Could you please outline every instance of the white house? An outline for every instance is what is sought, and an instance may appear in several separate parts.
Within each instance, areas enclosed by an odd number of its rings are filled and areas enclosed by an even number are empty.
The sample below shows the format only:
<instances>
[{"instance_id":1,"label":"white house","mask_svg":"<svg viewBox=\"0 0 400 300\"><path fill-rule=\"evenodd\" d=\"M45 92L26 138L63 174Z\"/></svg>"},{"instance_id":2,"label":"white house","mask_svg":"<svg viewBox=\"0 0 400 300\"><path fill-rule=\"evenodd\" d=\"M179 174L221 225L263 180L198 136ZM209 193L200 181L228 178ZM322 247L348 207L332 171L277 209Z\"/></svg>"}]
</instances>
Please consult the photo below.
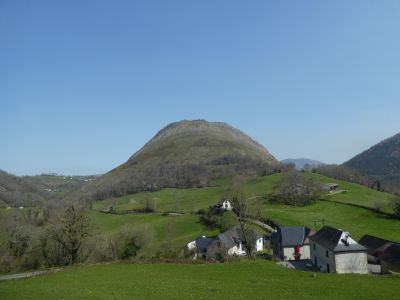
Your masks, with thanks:
<instances>
[{"instance_id":1,"label":"white house","mask_svg":"<svg viewBox=\"0 0 400 300\"><path fill-rule=\"evenodd\" d=\"M215 206L215 208L219 209L228 210L232 210L232 204L229 200L225 199L221 199Z\"/></svg>"},{"instance_id":2,"label":"white house","mask_svg":"<svg viewBox=\"0 0 400 300\"><path fill-rule=\"evenodd\" d=\"M311 259L315 267L324 272L349 273L368 274L367 249L363 246L359 244L351 238L349 233L325 225L322 229L310 237L310 245Z\"/></svg>"},{"instance_id":3,"label":"white house","mask_svg":"<svg viewBox=\"0 0 400 300\"><path fill-rule=\"evenodd\" d=\"M277 228L277 231L272 234L270 238L273 251L273 255L278 259L287 261L294 260L301 260L310 259L310 246L309 237L313 232L310 228L304 227L285 227L281 226Z\"/></svg>"},{"instance_id":4,"label":"white house","mask_svg":"<svg viewBox=\"0 0 400 300\"><path fill-rule=\"evenodd\" d=\"M242 256L247 255L247 250L243 242L243 235L241 230L239 226L236 226L225 232L220 234L214 238L201 237L187 244L187 249L191 251L196 252L194 258L198 258L198 257L210 259L214 259L218 257L218 255L229 256ZM253 246L256 252L263 251L263 237L259 236L255 232L251 230L248 234L248 240L255 244Z\"/></svg>"}]
</instances>

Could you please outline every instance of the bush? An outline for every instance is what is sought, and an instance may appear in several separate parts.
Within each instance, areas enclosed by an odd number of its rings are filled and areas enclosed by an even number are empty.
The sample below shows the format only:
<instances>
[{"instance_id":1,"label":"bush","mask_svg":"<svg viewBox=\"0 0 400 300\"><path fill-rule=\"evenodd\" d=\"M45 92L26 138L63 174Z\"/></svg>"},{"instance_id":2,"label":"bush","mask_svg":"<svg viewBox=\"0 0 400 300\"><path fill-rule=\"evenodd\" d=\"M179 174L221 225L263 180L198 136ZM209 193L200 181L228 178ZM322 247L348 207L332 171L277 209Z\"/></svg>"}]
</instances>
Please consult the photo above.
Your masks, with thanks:
<instances>
[{"instance_id":1,"label":"bush","mask_svg":"<svg viewBox=\"0 0 400 300\"><path fill-rule=\"evenodd\" d=\"M118 258L125 260L133 258L137 256L142 248L146 246L150 243L153 238L154 234L147 226L142 226L134 228L126 226L122 230L116 237L116 246Z\"/></svg>"},{"instance_id":2,"label":"bush","mask_svg":"<svg viewBox=\"0 0 400 300\"><path fill-rule=\"evenodd\" d=\"M393 201L393 209L396 216L396 217L400 219L400 197L396 197Z\"/></svg>"},{"instance_id":3,"label":"bush","mask_svg":"<svg viewBox=\"0 0 400 300\"><path fill-rule=\"evenodd\" d=\"M102 234L98 235L92 237L87 243L87 244L84 248L83 252L85 253L86 261L90 263L105 262L115 261L118 260L117 241L117 237L113 235Z\"/></svg>"}]
</instances>

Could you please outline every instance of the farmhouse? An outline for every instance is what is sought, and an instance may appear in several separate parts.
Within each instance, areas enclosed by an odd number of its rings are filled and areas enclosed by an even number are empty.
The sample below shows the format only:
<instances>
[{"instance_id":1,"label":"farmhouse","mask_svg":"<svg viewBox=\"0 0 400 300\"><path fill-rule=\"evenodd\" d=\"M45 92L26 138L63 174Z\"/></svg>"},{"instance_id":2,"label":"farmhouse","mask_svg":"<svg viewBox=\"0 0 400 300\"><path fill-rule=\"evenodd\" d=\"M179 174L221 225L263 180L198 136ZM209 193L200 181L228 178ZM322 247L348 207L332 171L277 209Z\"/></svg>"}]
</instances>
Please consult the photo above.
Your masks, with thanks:
<instances>
[{"instance_id":1,"label":"farmhouse","mask_svg":"<svg viewBox=\"0 0 400 300\"><path fill-rule=\"evenodd\" d=\"M367 250L368 267L371 273L375 273L377 274L382 273L381 261L381 257L383 257L386 253L387 249L393 245L399 245L398 243L388 240L373 236L369 235L365 235L359 240L359 244L365 247ZM388 269L389 265L388 267L385 269ZM384 271L387 272L387 270Z\"/></svg>"},{"instance_id":2,"label":"farmhouse","mask_svg":"<svg viewBox=\"0 0 400 300\"><path fill-rule=\"evenodd\" d=\"M193 241L188 243L187 245L187 249L194 252L194 259L201 258L206 258L207 250L207 248L209 245L214 239L212 238L208 238L204 236L202 236Z\"/></svg>"},{"instance_id":3,"label":"farmhouse","mask_svg":"<svg viewBox=\"0 0 400 300\"><path fill-rule=\"evenodd\" d=\"M368 274L367 258L367 249L363 246L359 244L351 238L349 233L327 226L325 226L315 234L310 237L310 246L311 258L315 266L320 270L325 272L348 273Z\"/></svg>"},{"instance_id":4,"label":"farmhouse","mask_svg":"<svg viewBox=\"0 0 400 300\"><path fill-rule=\"evenodd\" d=\"M247 255L247 250L244 244L243 234L239 226L236 226L225 232L220 234L214 238L201 237L187 244L187 248L195 253L194 258L217 259L221 257L232 256L242 256ZM263 237L259 236L257 233L252 230L250 230L247 237L250 242L253 243L254 250L257 252L263 250Z\"/></svg>"},{"instance_id":5,"label":"farmhouse","mask_svg":"<svg viewBox=\"0 0 400 300\"><path fill-rule=\"evenodd\" d=\"M392 245L386 249L385 253L380 257L381 261L382 273L396 272L400 272L400 245L396 244Z\"/></svg>"},{"instance_id":6,"label":"farmhouse","mask_svg":"<svg viewBox=\"0 0 400 300\"><path fill-rule=\"evenodd\" d=\"M285 227L279 226L277 231L272 234L270 238L274 256L281 260L299 260L310 259L310 247L309 238L310 234L315 233L312 230L306 227Z\"/></svg>"},{"instance_id":7,"label":"farmhouse","mask_svg":"<svg viewBox=\"0 0 400 300\"><path fill-rule=\"evenodd\" d=\"M232 208L232 203L228 200L223 198L223 199L220 200L220 201L213 207L217 209L228 210L232 210L233 206Z\"/></svg>"},{"instance_id":8,"label":"farmhouse","mask_svg":"<svg viewBox=\"0 0 400 300\"><path fill-rule=\"evenodd\" d=\"M326 183L321 186L321 189L326 192L333 193L333 192L338 190L339 186L338 184L334 183Z\"/></svg>"}]
</instances>

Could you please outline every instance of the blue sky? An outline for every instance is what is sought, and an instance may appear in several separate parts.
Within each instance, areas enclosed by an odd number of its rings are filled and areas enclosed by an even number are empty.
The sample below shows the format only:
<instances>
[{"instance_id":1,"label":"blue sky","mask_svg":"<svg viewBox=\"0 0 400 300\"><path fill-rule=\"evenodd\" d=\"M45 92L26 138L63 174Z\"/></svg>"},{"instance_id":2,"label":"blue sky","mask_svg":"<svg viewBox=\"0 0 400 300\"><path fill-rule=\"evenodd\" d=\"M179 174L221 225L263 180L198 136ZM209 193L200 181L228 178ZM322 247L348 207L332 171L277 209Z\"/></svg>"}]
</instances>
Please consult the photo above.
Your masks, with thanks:
<instances>
[{"instance_id":1,"label":"blue sky","mask_svg":"<svg viewBox=\"0 0 400 300\"><path fill-rule=\"evenodd\" d=\"M230 123L260 142L278 159L300 157L306 157L330 163L341 163L374 144L400 131L400 1L387 1L212 1L36 1L0 0L0 168L17 175L50 172L70 174L89 174L105 172L125 161L160 129L171 122L186 119L203 119Z\"/></svg>"}]
</instances>

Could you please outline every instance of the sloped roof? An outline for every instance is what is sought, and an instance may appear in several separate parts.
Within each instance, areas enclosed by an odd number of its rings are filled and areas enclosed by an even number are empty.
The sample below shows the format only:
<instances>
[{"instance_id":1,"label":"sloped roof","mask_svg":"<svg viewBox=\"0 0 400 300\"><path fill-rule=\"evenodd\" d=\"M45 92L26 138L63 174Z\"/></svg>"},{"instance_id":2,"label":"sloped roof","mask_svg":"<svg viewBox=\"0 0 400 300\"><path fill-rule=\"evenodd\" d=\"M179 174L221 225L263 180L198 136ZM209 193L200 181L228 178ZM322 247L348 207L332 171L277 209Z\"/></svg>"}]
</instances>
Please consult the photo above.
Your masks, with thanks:
<instances>
[{"instance_id":1,"label":"sloped roof","mask_svg":"<svg viewBox=\"0 0 400 300\"><path fill-rule=\"evenodd\" d=\"M240 238L239 231L241 231L239 226L234 226L234 227L227 231L218 235L218 237L221 241L225 243L228 249L229 249L240 243Z\"/></svg>"},{"instance_id":2,"label":"sloped roof","mask_svg":"<svg viewBox=\"0 0 400 300\"><path fill-rule=\"evenodd\" d=\"M341 243L340 239L343 233L343 231L334 228L329 226L325 226L316 233L310 237L310 241L311 240L321 245L325 248L335 252L343 252L362 251L366 251L365 247L357 243L353 244L349 244Z\"/></svg>"},{"instance_id":3,"label":"sloped roof","mask_svg":"<svg viewBox=\"0 0 400 300\"><path fill-rule=\"evenodd\" d=\"M196 245L197 251L202 252L206 252L206 250L208 246L214 239L214 238L201 237L197 239L196 240Z\"/></svg>"},{"instance_id":4,"label":"sloped roof","mask_svg":"<svg viewBox=\"0 0 400 300\"><path fill-rule=\"evenodd\" d=\"M386 249L385 253L381 258L381 260L386 262L395 267L395 271L400 271L400 245L394 244L392 245Z\"/></svg>"},{"instance_id":5,"label":"sloped roof","mask_svg":"<svg viewBox=\"0 0 400 300\"><path fill-rule=\"evenodd\" d=\"M244 240L242 231L239 225L236 225L229 230L223 233L219 234L217 239L218 239L225 243L228 249L240 244ZM259 238L261 237L257 232L253 230L249 230L247 238L251 241L255 241Z\"/></svg>"},{"instance_id":6,"label":"sloped roof","mask_svg":"<svg viewBox=\"0 0 400 300\"><path fill-rule=\"evenodd\" d=\"M378 251L381 252L385 252L387 248L394 244L400 245L398 243L388 240L373 236L369 235L365 235L359 240L359 244L360 244L368 249L367 250L368 254L373 255Z\"/></svg>"},{"instance_id":7,"label":"sloped roof","mask_svg":"<svg viewBox=\"0 0 400 300\"><path fill-rule=\"evenodd\" d=\"M276 236L279 240L282 246L286 247L293 246L299 246L304 244L308 237L311 231L311 229L302 226L294 227L283 227L283 226L278 228L278 231Z\"/></svg>"}]
</instances>

